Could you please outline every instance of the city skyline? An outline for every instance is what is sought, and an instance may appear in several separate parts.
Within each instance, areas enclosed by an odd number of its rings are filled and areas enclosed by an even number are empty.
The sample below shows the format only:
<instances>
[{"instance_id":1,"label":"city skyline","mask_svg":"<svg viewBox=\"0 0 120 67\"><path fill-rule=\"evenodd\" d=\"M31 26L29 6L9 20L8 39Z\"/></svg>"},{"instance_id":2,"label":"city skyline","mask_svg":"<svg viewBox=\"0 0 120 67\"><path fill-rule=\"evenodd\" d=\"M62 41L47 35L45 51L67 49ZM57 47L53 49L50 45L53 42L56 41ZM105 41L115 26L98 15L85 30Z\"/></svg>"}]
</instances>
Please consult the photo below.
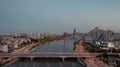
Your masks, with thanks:
<instances>
[{"instance_id":1,"label":"city skyline","mask_svg":"<svg viewBox=\"0 0 120 67\"><path fill-rule=\"evenodd\" d=\"M105 0L107 1L101 0L97 1L93 0L82 1L65 0L59 1L53 0L49 1L49 0L44 1L34 0L35 1L27 0L6 0L1 0L0 3L0 33L4 33L4 32L8 33L25 32L38 32L42 33L47 32L54 33L73 32L73 29L76 28L78 32L87 32L96 27L100 27L102 29L108 29L113 30L116 32L120 32L119 30L120 18L119 20L120 15L120 11L119 7L120 5L120 1Z\"/></svg>"}]
</instances>

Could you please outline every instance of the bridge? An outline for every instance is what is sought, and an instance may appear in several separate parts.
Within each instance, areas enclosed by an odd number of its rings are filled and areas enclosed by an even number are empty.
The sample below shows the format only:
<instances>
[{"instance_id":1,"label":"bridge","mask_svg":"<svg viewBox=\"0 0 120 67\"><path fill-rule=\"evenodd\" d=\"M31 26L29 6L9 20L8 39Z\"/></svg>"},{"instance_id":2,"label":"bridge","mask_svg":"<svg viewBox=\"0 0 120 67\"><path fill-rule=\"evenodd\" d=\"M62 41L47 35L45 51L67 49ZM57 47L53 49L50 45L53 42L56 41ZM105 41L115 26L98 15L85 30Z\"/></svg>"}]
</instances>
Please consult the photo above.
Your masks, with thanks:
<instances>
[{"instance_id":1,"label":"bridge","mask_svg":"<svg viewBox=\"0 0 120 67\"><path fill-rule=\"evenodd\" d=\"M13 53L15 54L11 53L0 53L0 57L95 57L99 55L100 55L105 53L85 53L71 52L36 52L32 53ZM112 54L113 55L114 54L115 55L120 53L107 53L108 55Z\"/></svg>"},{"instance_id":2,"label":"bridge","mask_svg":"<svg viewBox=\"0 0 120 67\"><path fill-rule=\"evenodd\" d=\"M85 53L71 52L36 52L32 53L13 53L15 54L11 53L0 53L0 57L3 58L7 57L6 58L12 57L21 58L31 58L29 59L38 58L63 58L61 59L68 58L74 58L85 57L89 57L87 58L91 57L95 57L99 55L103 54L105 53ZM111 54L114 55L112 54L117 55L120 53L107 53L109 55Z\"/></svg>"},{"instance_id":3,"label":"bridge","mask_svg":"<svg viewBox=\"0 0 120 67\"><path fill-rule=\"evenodd\" d=\"M103 53L85 53L71 52L36 52L34 53L14 53L16 54L10 53L0 53L0 57L95 57Z\"/></svg>"},{"instance_id":4,"label":"bridge","mask_svg":"<svg viewBox=\"0 0 120 67\"><path fill-rule=\"evenodd\" d=\"M49 57L60 58L64 58L62 57L67 58L69 58L74 57L72 58L77 57L95 57L101 54L104 54L102 53L85 53L71 52L36 52L34 53L14 53L16 54L10 53L0 53L0 57L35 57L33 58L37 57L41 57L41 58L45 57Z\"/></svg>"}]
</instances>

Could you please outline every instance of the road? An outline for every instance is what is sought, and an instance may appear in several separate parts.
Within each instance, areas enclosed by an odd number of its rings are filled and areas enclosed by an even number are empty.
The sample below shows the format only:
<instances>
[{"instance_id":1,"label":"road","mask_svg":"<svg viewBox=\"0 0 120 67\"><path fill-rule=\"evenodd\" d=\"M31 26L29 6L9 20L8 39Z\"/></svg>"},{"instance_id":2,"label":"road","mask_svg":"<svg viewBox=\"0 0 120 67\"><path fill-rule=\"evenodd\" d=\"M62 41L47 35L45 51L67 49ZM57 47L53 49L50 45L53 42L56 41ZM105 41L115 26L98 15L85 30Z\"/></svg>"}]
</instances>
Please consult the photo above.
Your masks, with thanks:
<instances>
[{"instance_id":1,"label":"road","mask_svg":"<svg viewBox=\"0 0 120 67\"><path fill-rule=\"evenodd\" d=\"M31 48L37 44L33 43L31 44L26 46L18 50L16 50L12 53L28 53Z\"/></svg>"},{"instance_id":2,"label":"road","mask_svg":"<svg viewBox=\"0 0 120 67\"><path fill-rule=\"evenodd\" d=\"M71 58L76 57L89 57L87 58L92 57L96 57L96 56L101 54L97 53L90 53L92 54L86 53L81 53L81 54L74 52L36 52L34 53L17 53L13 54L9 53L3 54L5 53L1 53L0 57L55 57L64 58L68 58L73 57Z\"/></svg>"},{"instance_id":3,"label":"road","mask_svg":"<svg viewBox=\"0 0 120 67\"><path fill-rule=\"evenodd\" d=\"M33 43L32 44L25 46L22 48L14 51L13 54L18 53L29 53L29 49L30 49L35 45L37 44ZM2 64L3 64L9 61L16 59L16 57L12 57L7 59L2 59Z\"/></svg>"},{"instance_id":4,"label":"road","mask_svg":"<svg viewBox=\"0 0 120 67\"><path fill-rule=\"evenodd\" d=\"M96 58L87 58L83 61L87 64L88 67L109 67L109 66ZM89 53L83 46L83 40L81 40L77 45L77 50L75 50L81 53ZM96 60L98 61L95 61Z\"/></svg>"}]
</instances>

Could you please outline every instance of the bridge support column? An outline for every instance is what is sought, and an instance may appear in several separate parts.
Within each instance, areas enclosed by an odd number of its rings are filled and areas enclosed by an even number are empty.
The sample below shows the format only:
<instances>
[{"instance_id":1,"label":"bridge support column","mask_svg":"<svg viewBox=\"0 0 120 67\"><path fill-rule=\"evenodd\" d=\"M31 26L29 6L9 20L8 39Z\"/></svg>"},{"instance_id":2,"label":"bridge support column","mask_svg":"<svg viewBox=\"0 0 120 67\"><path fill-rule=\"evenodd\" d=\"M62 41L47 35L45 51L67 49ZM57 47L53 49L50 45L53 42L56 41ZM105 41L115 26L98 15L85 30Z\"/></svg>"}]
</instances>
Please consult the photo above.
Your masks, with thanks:
<instances>
[{"instance_id":1,"label":"bridge support column","mask_svg":"<svg viewBox=\"0 0 120 67\"><path fill-rule=\"evenodd\" d=\"M62 59L64 62L64 57Z\"/></svg>"},{"instance_id":2,"label":"bridge support column","mask_svg":"<svg viewBox=\"0 0 120 67\"><path fill-rule=\"evenodd\" d=\"M2 62L2 58L0 56L0 64Z\"/></svg>"},{"instance_id":3,"label":"bridge support column","mask_svg":"<svg viewBox=\"0 0 120 67\"><path fill-rule=\"evenodd\" d=\"M77 57L77 61L78 60L81 58Z\"/></svg>"},{"instance_id":4,"label":"bridge support column","mask_svg":"<svg viewBox=\"0 0 120 67\"><path fill-rule=\"evenodd\" d=\"M2 58L0 56L0 67L2 63Z\"/></svg>"},{"instance_id":5,"label":"bridge support column","mask_svg":"<svg viewBox=\"0 0 120 67\"><path fill-rule=\"evenodd\" d=\"M31 62L34 58L32 57L30 57Z\"/></svg>"}]
</instances>

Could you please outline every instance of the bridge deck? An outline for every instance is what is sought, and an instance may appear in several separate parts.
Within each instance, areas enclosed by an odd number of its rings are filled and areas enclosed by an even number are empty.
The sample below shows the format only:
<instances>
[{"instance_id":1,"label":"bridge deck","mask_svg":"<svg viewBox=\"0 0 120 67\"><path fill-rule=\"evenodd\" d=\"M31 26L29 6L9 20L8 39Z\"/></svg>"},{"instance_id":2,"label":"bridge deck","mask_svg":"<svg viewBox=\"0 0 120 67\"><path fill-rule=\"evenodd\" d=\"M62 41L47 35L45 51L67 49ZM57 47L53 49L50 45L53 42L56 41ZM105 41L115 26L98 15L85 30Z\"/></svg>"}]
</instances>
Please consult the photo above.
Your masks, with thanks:
<instances>
[{"instance_id":1,"label":"bridge deck","mask_svg":"<svg viewBox=\"0 0 120 67\"><path fill-rule=\"evenodd\" d=\"M34 53L14 53L16 54L8 53L0 53L0 57L95 57L104 53L84 53L70 52L36 52ZM114 54L116 54L115 52ZM118 54L118 53L117 52L117 54Z\"/></svg>"},{"instance_id":2,"label":"bridge deck","mask_svg":"<svg viewBox=\"0 0 120 67\"><path fill-rule=\"evenodd\" d=\"M9 53L0 53L0 57L94 57L101 54L102 53L83 53L69 52L70 53L66 52L68 53L56 52L40 52L38 53L17 53L13 54Z\"/></svg>"}]
</instances>

